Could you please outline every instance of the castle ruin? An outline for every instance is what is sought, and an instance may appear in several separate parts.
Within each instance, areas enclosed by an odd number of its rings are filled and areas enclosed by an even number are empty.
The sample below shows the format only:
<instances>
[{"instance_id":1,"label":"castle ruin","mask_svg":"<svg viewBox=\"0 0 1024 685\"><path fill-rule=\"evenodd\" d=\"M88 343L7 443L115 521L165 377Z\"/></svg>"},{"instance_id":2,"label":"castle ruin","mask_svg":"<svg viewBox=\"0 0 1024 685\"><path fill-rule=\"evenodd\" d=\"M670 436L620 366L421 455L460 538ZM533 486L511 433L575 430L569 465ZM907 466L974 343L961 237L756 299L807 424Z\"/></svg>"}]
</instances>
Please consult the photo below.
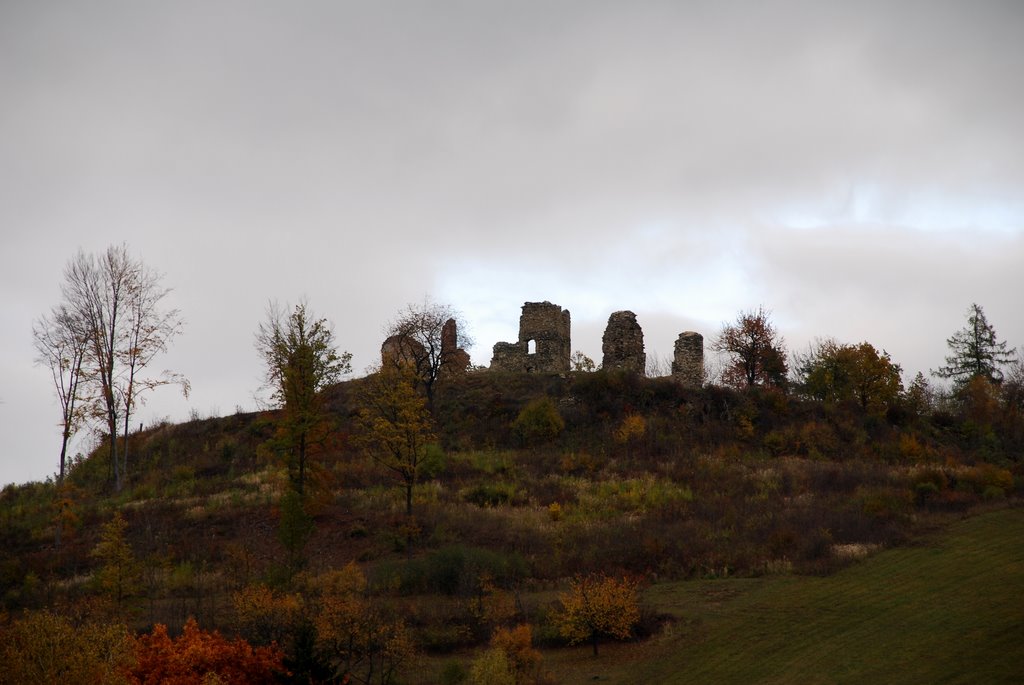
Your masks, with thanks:
<instances>
[{"instance_id":1,"label":"castle ruin","mask_svg":"<svg viewBox=\"0 0 1024 685\"><path fill-rule=\"evenodd\" d=\"M571 367L570 313L558 305L546 301L523 303L517 342L499 342L494 345L490 370L517 373L567 373ZM624 310L611 313L602 341L603 368L644 375L646 371L646 357L643 332L633 311ZM687 331L680 334L675 343L674 358L671 367L671 378L686 388L702 388L705 378L703 336L697 332ZM449 335L454 339L454 328Z\"/></svg>"},{"instance_id":2,"label":"castle ruin","mask_svg":"<svg viewBox=\"0 0 1024 685\"><path fill-rule=\"evenodd\" d=\"M603 368L621 370L641 375L645 374L646 360L642 329L636 319L636 314L629 310L613 312L609 318L602 342L603 359L602 364Z\"/></svg>"},{"instance_id":3,"label":"castle ruin","mask_svg":"<svg viewBox=\"0 0 1024 685\"><path fill-rule=\"evenodd\" d=\"M464 373L470 365L470 358L468 353L458 346L458 332L456 319L450 318L443 325L440 335L440 349L435 351L436 360L432 357L431 352L416 336L418 332L411 329L406 332L393 335L386 338L381 347L381 362L383 366L406 364L420 370L435 363L439 364L438 372L442 377Z\"/></svg>"},{"instance_id":4,"label":"castle ruin","mask_svg":"<svg viewBox=\"0 0 1024 685\"><path fill-rule=\"evenodd\" d=\"M701 388L704 381L703 336L697 332L687 331L680 334L674 345L674 359L672 363L672 378L685 387L696 388Z\"/></svg>"},{"instance_id":5,"label":"castle ruin","mask_svg":"<svg viewBox=\"0 0 1024 685\"><path fill-rule=\"evenodd\" d=\"M518 342L499 342L494 345L490 368L495 370L524 373L564 373L569 371L571 350L570 323L570 313L558 305L546 302L524 302L520 319Z\"/></svg>"}]
</instances>

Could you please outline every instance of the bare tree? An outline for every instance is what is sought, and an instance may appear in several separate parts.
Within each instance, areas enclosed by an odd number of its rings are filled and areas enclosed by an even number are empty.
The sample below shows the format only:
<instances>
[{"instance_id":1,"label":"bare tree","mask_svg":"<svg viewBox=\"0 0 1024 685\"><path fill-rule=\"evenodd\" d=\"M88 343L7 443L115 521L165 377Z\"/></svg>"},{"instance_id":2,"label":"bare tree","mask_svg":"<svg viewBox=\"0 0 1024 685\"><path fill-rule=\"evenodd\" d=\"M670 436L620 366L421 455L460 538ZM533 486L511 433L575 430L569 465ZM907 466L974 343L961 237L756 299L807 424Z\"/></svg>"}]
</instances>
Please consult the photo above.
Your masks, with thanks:
<instances>
[{"instance_id":1,"label":"bare tree","mask_svg":"<svg viewBox=\"0 0 1024 685\"><path fill-rule=\"evenodd\" d=\"M647 355L646 361L645 374L648 378L669 377L672 372L672 357L659 355L653 348Z\"/></svg>"},{"instance_id":2,"label":"bare tree","mask_svg":"<svg viewBox=\"0 0 1024 685\"><path fill-rule=\"evenodd\" d=\"M187 393L188 385L181 376L165 374L162 380L143 379L138 375L181 329L181 320L176 309L165 312L161 309L162 301L169 291L160 287L160 277L130 255L127 245L110 247L101 255L92 255L80 250L65 268L62 289L66 307L81 324L87 347L83 360L89 385L93 413L105 423L110 443L110 456L116 490L123 488L127 467L125 455L118 455L117 435L119 420L124 420L125 432L140 392L168 383L180 383Z\"/></svg>"},{"instance_id":3,"label":"bare tree","mask_svg":"<svg viewBox=\"0 0 1024 685\"><path fill-rule=\"evenodd\" d=\"M178 309L161 310L159 304L171 290L161 286L159 274L141 263L137 265L136 279L129 291L127 301L127 322L124 345L119 351L119 361L124 368L123 381L117 389L123 413L123 452L122 459L126 471L128 460L128 435L131 416L137 406L144 403L143 393L153 390L163 385L176 384L181 387L183 394L187 397L190 390L190 383L183 375L165 370L155 377L147 377L139 375L158 354L165 352L170 341L181 332L183 323Z\"/></svg>"},{"instance_id":4,"label":"bare tree","mask_svg":"<svg viewBox=\"0 0 1024 685\"><path fill-rule=\"evenodd\" d=\"M67 460L67 448L71 438L82 424L83 418L81 390L83 377L83 364L88 345L88 341L80 321L63 305L53 309L50 314L44 316L35 322L32 330L33 342L37 353L36 364L47 367L50 371L61 412L61 432L62 438L58 474L58 483L63 484Z\"/></svg>"},{"instance_id":5,"label":"bare tree","mask_svg":"<svg viewBox=\"0 0 1024 685\"><path fill-rule=\"evenodd\" d=\"M382 349L382 364L394 366L408 366L413 369L415 382L422 387L426 395L428 405L432 407L436 382L447 374L456 374L468 370L470 359L464 349L472 344L472 340L468 335L460 313L447 304L436 303L426 300L420 305L408 305L386 329L387 338Z\"/></svg>"}]
</instances>

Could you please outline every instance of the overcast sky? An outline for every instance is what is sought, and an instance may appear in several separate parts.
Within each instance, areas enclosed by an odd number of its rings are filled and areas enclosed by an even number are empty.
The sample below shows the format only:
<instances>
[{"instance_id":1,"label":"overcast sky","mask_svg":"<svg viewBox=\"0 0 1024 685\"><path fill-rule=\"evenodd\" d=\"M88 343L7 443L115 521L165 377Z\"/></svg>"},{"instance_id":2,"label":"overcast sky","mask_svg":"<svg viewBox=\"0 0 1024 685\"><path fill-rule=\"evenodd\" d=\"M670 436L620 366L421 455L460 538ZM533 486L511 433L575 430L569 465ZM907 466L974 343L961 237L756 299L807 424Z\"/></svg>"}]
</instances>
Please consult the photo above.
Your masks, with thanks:
<instances>
[{"instance_id":1,"label":"overcast sky","mask_svg":"<svg viewBox=\"0 0 1024 685\"><path fill-rule=\"evenodd\" d=\"M572 312L573 346L600 361L602 331L612 311L631 308L644 328L648 355L668 356L678 332L696 329L708 340L741 310L766 306L792 349L820 335L887 349L909 377L942 365L948 337L965 323L965 310L976 301L1010 346L1024 346L1024 85L1024 3L980 0L908 2L452 2L4 1L0 15L0 484L44 478L57 470L59 413L46 369L33 366L31 322L59 301L63 265L81 248L94 253L121 242L162 274L187 325L159 366L181 372L193 382L189 400L169 388L151 394L138 422L252 410L262 371L252 338L269 300L308 299L313 310L333 321L340 346L352 352L358 374L376 360L386 323L403 305L429 297L461 309L474 337L473 363L487 365L494 342L516 339L521 303L549 299Z\"/></svg>"}]
</instances>

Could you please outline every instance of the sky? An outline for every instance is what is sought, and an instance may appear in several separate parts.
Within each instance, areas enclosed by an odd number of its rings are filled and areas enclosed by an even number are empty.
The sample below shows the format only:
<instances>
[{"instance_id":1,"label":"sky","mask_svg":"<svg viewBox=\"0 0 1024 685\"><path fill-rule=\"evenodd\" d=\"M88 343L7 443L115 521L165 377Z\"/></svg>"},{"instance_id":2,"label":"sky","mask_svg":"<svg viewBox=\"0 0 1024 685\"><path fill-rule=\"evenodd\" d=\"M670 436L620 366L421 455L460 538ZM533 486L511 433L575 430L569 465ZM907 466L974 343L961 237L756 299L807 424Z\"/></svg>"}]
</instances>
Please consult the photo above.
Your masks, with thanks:
<instances>
[{"instance_id":1,"label":"sky","mask_svg":"<svg viewBox=\"0 0 1024 685\"><path fill-rule=\"evenodd\" d=\"M318 1L4 1L0 15L0 484L44 479L58 470L59 412L47 369L34 365L31 323L59 301L63 267L79 249L96 253L123 242L173 289L166 301L185 318L184 331L152 368L182 372L192 383L189 398L168 387L149 395L136 422L180 421L255 409L263 370L252 339L270 301L300 301L331 321L340 348L351 352L356 376L376 361L386 325L405 305L430 299L460 310L476 343L469 349L474 364L488 365L494 342L516 340L522 303L547 300L571 310L573 346L600 362L602 332L612 311L636 311L649 356L668 358L679 332L695 329L709 341L740 312L765 306L791 351L823 336L885 348L910 378L943 365L947 338L965 324L967 308L976 301L1010 347L1024 346L1024 87L1024 3L990 0L746 2Z\"/></svg>"}]
</instances>

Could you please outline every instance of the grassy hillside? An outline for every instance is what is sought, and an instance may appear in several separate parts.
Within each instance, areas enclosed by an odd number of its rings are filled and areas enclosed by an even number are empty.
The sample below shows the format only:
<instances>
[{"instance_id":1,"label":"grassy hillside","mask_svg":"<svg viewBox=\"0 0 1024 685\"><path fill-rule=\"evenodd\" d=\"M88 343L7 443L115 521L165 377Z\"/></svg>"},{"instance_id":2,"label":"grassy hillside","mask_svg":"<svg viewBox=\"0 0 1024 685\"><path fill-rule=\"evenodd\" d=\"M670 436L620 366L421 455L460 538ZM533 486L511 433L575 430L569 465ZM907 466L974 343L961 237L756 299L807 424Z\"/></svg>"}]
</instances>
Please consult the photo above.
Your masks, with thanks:
<instances>
[{"instance_id":1,"label":"grassy hillside","mask_svg":"<svg viewBox=\"0 0 1024 685\"><path fill-rule=\"evenodd\" d=\"M669 381L598 372L555 376L478 373L439 385L432 413L435 441L426 452L407 516L404 494L392 474L374 462L357 441L360 379L329 390L330 419L311 448L306 498L294 504L274 411L157 425L130 436L127 487L113 492L105 446L76 461L62 490L52 482L4 487L0 496L0 633L26 611L51 610L123 623L141 634L160 622L175 633L193 616L201 626L261 644L278 641L298 678L315 677L325 663L323 600L340 587L360 587L354 606L401 630L415 660L403 660L396 683L458 682L498 628L529 624L552 682L791 682L895 682L893 672L910 682L969 682L974 671L995 682L1007 675L1023 622L1012 599L1021 595L1021 485L1024 474L1024 416L1016 404L988 402L931 409L896 404L880 415L849 404L826 404L760 390L684 389ZM642 579L649 608L627 644L603 644L597 662L586 647L568 649L551 616L569 579L599 572ZM101 579L110 563L93 553L114 516L122 517L132 581L115 597Z\"/></svg>"},{"instance_id":2,"label":"grassy hillside","mask_svg":"<svg viewBox=\"0 0 1024 685\"><path fill-rule=\"evenodd\" d=\"M1018 683L1024 680L1024 662L1020 659L1024 628L1024 510L1018 508L987 513L956 524L910 549L888 550L828 577L781 577L656 584L644 596L650 604L679 618L677 624L647 644L611 647L596 661L584 650L565 651L547 656L547 663L561 683L768 683L777 684L908 683Z\"/></svg>"}]
</instances>

